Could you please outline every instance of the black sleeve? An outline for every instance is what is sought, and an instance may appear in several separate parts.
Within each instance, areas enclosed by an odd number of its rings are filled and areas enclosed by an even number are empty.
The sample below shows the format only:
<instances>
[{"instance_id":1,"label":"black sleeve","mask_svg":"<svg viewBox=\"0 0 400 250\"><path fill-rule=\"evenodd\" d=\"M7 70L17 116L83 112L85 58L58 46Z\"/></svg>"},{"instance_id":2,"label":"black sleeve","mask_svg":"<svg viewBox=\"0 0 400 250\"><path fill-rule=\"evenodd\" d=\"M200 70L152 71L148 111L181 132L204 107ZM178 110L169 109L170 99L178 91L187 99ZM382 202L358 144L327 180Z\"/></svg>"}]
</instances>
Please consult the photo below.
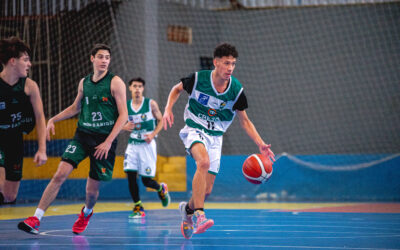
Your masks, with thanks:
<instances>
[{"instance_id":1,"label":"black sleeve","mask_svg":"<svg viewBox=\"0 0 400 250\"><path fill-rule=\"evenodd\" d=\"M191 94L194 86L195 78L195 73L190 74L188 77L182 78L181 77L181 82L182 80L184 90L188 93Z\"/></svg>"},{"instance_id":2,"label":"black sleeve","mask_svg":"<svg viewBox=\"0 0 400 250\"><path fill-rule=\"evenodd\" d=\"M247 98L246 97L244 93L244 92L243 90L233 107L233 110L237 110L242 111L248 108Z\"/></svg>"}]
</instances>

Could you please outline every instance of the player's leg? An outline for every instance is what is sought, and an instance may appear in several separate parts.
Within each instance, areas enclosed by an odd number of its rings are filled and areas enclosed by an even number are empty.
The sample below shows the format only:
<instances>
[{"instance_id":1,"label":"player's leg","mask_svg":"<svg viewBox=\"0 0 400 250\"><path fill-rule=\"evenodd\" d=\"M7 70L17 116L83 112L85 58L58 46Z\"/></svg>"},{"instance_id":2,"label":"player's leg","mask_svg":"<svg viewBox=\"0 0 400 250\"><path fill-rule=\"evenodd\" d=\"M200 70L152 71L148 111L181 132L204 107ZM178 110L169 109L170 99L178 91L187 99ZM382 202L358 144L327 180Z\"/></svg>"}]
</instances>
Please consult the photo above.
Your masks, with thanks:
<instances>
[{"instance_id":1,"label":"player's leg","mask_svg":"<svg viewBox=\"0 0 400 250\"><path fill-rule=\"evenodd\" d=\"M44 211L48 210L47 209L55 199L62 185L68 177L74 168L73 167L70 163L63 161L61 161L56 172L47 186L45 190L42 195L41 199L39 203L38 208L43 210Z\"/></svg>"},{"instance_id":2,"label":"player's leg","mask_svg":"<svg viewBox=\"0 0 400 250\"><path fill-rule=\"evenodd\" d=\"M215 181L216 175L209 172L206 177L206 188L205 197L204 201L208 200L207 199L211 194L213 187ZM192 211L193 214L194 210L194 203L192 197L189 202L187 204L187 208L186 208L188 212Z\"/></svg>"},{"instance_id":3,"label":"player's leg","mask_svg":"<svg viewBox=\"0 0 400 250\"><path fill-rule=\"evenodd\" d=\"M129 189L134 205L133 211L132 212L129 216L129 218L141 218L145 217L145 212L142 203L140 199L139 187L137 183L137 171L128 171L127 174Z\"/></svg>"},{"instance_id":4,"label":"player's leg","mask_svg":"<svg viewBox=\"0 0 400 250\"><path fill-rule=\"evenodd\" d=\"M195 143L191 148L191 153L196 163L196 171L192 183L192 188L193 192L192 197L194 208L195 228L196 228L194 233L203 233L214 224L214 221L206 218L204 211L204 203L206 191L207 183L207 178L208 172L210 165L209 156L207 151L203 143Z\"/></svg>"},{"instance_id":5,"label":"player's leg","mask_svg":"<svg viewBox=\"0 0 400 250\"><path fill-rule=\"evenodd\" d=\"M87 156L86 150L85 150L83 145L79 141L80 139L78 134L76 133L74 138L69 144L63 154L60 162L56 172L53 176L42 195L41 199L37 208L34 215L26 219L18 224L19 229L29 233L37 234L39 231L40 221L44 214L47 209L56 198L59 191L62 185L68 177L74 168L76 168L81 161Z\"/></svg>"},{"instance_id":6,"label":"player's leg","mask_svg":"<svg viewBox=\"0 0 400 250\"><path fill-rule=\"evenodd\" d=\"M124 171L127 175L129 191L134 205L132 213L127 217L132 219L145 217L145 212L142 203L140 199L139 187L137 181L137 177L140 165L138 148L140 149L139 145L132 144L128 144L125 154L124 165Z\"/></svg>"},{"instance_id":7,"label":"player's leg","mask_svg":"<svg viewBox=\"0 0 400 250\"><path fill-rule=\"evenodd\" d=\"M11 134L1 138L2 142L0 153L3 160L1 161L4 168L2 167L1 185L2 187L0 198L0 204L15 204L20 184L20 180L22 179L23 155L23 140L22 133L16 132L18 133L11 133ZM9 143L11 140L13 143ZM5 142L8 145L4 145Z\"/></svg>"},{"instance_id":8,"label":"player's leg","mask_svg":"<svg viewBox=\"0 0 400 250\"><path fill-rule=\"evenodd\" d=\"M156 190L163 206L163 207L167 207L170 203L170 196L168 192L168 188L167 184L163 183L158 183L153 179L156 173L156 164L157 158L156 143L153 139L149 144L145 143L145 144L140 145L140 150L137 152L139 153L140 165L139 173L142 177L142 181L145 186Z\"/></svg>"},{"instance_id":9,"label":"player's leg","mask_svg":"<svg viewBox=\"0 0 400 250\"><path fill-rule=\"evenodd\" d=\"M78 218L75 222L72 228L73 233L78 234L83 232L86 228L92 215L93 215L93 208L95 205L97 201L99 194L99 190L101 182L90 177L87 178L86 189L86 195L85 206L82 208Z\"/></svg>"},{"instance_id":10,"label":"player's leg","mask_svg":"<svg viewBox=\"0 0 400 250\"><path fill-rule=\"evenodd\" d=\"M208 170L210 165L208 153L203 143L194 143L191 148L191 154L194 159L196 163L196 170L193 178L192 185L192 197L194 205L194 211L199 209L203 210L204 206L204 202L206 186L206 178Z\"/></svg>"},{"instance_id":11,"label":"player's leg","mask_svg":"<svg viewBox=\"0 0 400 250\"><path fill-rule=\"evenodd\" d=\"M38 234L39 230L40 222L45 212L50 205L55 199L58 193L61 186L67 178L72 171L74 167L69 163L61 161L56 172L47 186L45 190L42 195L41 199L37 208L34 215L26 219L18 224L19 229L29 233Z\"/></svg>"},{"instance_id":12,"label":"player's leg","mask_svg":"<svg viewBox=\"0 0 400 250\"><path fill-rule=\"evenodd\" d=\"M10 181L6 180L5 175L5 168L1 166L0 167L0 205L15 204L17 195L19 189L20 181Z\"/></svg>"},{"instance_id":13,"label":"player's leg","mask_svg":"<svg viewBox=\"0 0 400 250\"><path fill-rule=\"evenodd\" d=\"M4 198L3 199L3 203L4 205L11 204L15 204L20 184L20 181L14 181L4 180L3 190L2 193Z\"/></svg>"},{"instance_id":14,"label":"player's leg","mask_svg":"<svg viewBox=\"0 0 400 250\"><path fill-rule=\"evenodd\" d=\"M89 154L90 162L90 167L89 176L87 179L86 193L86 197L85 206L81 210L81 212L78 218L75 222L72 228L73 233L79 234L86 230L89 221L93 214L93 208L97 201L99 194L99 190L101 181L110 181L112 177L115 160L115 152L117 143L115 140L112 144L109 150L108 155L106 159L97 159L94 155L95 151L95 147L101 143L105 141L105 136L102 136L86 134L85 137L88 149L91 153Z\"/></svg>"}]
</instances>

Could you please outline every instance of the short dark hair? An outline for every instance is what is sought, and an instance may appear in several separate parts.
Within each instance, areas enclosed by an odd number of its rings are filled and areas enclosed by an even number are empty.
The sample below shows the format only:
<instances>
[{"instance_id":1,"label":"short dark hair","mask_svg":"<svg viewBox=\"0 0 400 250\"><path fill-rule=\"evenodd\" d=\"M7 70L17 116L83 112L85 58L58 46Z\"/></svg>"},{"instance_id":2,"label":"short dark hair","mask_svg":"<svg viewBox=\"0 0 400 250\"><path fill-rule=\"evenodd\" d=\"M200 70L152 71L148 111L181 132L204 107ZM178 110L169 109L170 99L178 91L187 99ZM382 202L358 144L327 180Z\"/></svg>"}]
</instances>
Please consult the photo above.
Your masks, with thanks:
<instances>
[{"instance_id":1,"label":"short dark hair","mask_svg":"<svg viewBox=\"0 0 400 250\"><path fill-rule=\"evenodd\" d=\"M140 77L136 77L138 78L132 78L129 82L129 86L131 86L134 81L140 82L144 85L142 86L145 86L145 80Z\"/></svg>"},{"instance_id":2,"label":"short dark hair","mask_svg":"<svg viewBox=\"0 0 400 250\"><path fill-rule=\"evenodd\" d=\"M92 56L95 56L98 51L101 50L107 50L110 54L111 56L111 49L108 45L104 44L102 44L98 43L100 44L95 44L92 49L90 53L91 53Z\"/></svg>"},{"instance_id":3,"label":"short dark hair","mask_svg":"<svg viewBox=\"0 0 400 250\"><path fill-rule=\"evenodd\" d=\"M12 36L12 37L0 40L0 60L1 64L6 65L11 58L20 58L25 51L30 57L31 51L28 45L18 37Z\"/></svg>"},{"instance_id":4,"label":"short dark hair","mask_svg":"<svg viewBox=\"0 0 400 250\"><path fill-rule=\"evenodd\" d=\"M214 49L214 58L221 58L225 56L233 56L234 58L238 58L238 53L235 47L235 46L232 45L227 43L223 43L219 45Z\"/></svg>"}]
</instances>

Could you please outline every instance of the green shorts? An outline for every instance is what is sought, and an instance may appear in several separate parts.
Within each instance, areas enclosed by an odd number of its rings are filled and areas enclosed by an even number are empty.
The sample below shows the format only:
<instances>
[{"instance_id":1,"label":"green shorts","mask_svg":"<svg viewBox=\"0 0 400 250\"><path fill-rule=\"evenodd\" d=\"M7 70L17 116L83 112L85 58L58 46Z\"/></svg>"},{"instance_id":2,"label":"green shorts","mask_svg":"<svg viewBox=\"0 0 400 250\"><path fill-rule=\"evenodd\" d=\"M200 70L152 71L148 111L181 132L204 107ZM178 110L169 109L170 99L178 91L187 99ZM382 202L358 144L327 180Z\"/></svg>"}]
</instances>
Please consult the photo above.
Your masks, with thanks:
<instances>
[{"instance_id":1,"label":"green shorts","mask_svg":"<svg viewBox=\"0 0 400 250\"><path fill-rule=\"evenodd\" d=\"M112 179L112 175L115 161L115 153L117 142L117 140L114 140L108 153L107 159L97 160L94 156L95 151L96 151L95 147L104 142L108 135L101 134L95 133L88 133L83 131L78 128L75 133L74 138L70 142L62 156L62 161L69 163L75 168L77 168L78 164L82 161L87 157L91 158L90 159L90 166L89 177L95 180L102 181L108 181Z\"/></svg>"}]
</instances>

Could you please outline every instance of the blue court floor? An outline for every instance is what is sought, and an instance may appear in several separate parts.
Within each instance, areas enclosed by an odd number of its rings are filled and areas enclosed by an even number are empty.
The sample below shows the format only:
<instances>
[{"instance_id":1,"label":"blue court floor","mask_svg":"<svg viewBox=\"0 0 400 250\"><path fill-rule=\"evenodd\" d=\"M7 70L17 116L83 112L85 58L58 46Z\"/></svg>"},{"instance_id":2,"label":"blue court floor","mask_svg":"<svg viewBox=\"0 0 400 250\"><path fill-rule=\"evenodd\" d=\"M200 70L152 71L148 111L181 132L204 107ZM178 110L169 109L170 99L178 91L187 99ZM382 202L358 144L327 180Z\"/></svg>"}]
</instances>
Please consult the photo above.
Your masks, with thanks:
<instances>
[{"instance_id":1,"label":"blue court floor","mask_svg":"<svg viewBox=\"0 0 400 250\"><path fill-rule=\"evenodd\" d=\"M277 249L400 249L400 213L309 212L289 211L270 209L206 209L207 217L214 219L215 225L203 234L195 235L189 240L183 238L180 231L180 215L176 209L152 209L146 211L146 219L128 219L129 211L99 212L94 214L85 232L80 235L74 235L70 229L77 218L76 214L49 216L42 218L39 235L28 234L17 229L17 224L22 219L12 219L0 220L0 249L147 249L260 249L264 248Z\"/></svg>"}]
</instances>

